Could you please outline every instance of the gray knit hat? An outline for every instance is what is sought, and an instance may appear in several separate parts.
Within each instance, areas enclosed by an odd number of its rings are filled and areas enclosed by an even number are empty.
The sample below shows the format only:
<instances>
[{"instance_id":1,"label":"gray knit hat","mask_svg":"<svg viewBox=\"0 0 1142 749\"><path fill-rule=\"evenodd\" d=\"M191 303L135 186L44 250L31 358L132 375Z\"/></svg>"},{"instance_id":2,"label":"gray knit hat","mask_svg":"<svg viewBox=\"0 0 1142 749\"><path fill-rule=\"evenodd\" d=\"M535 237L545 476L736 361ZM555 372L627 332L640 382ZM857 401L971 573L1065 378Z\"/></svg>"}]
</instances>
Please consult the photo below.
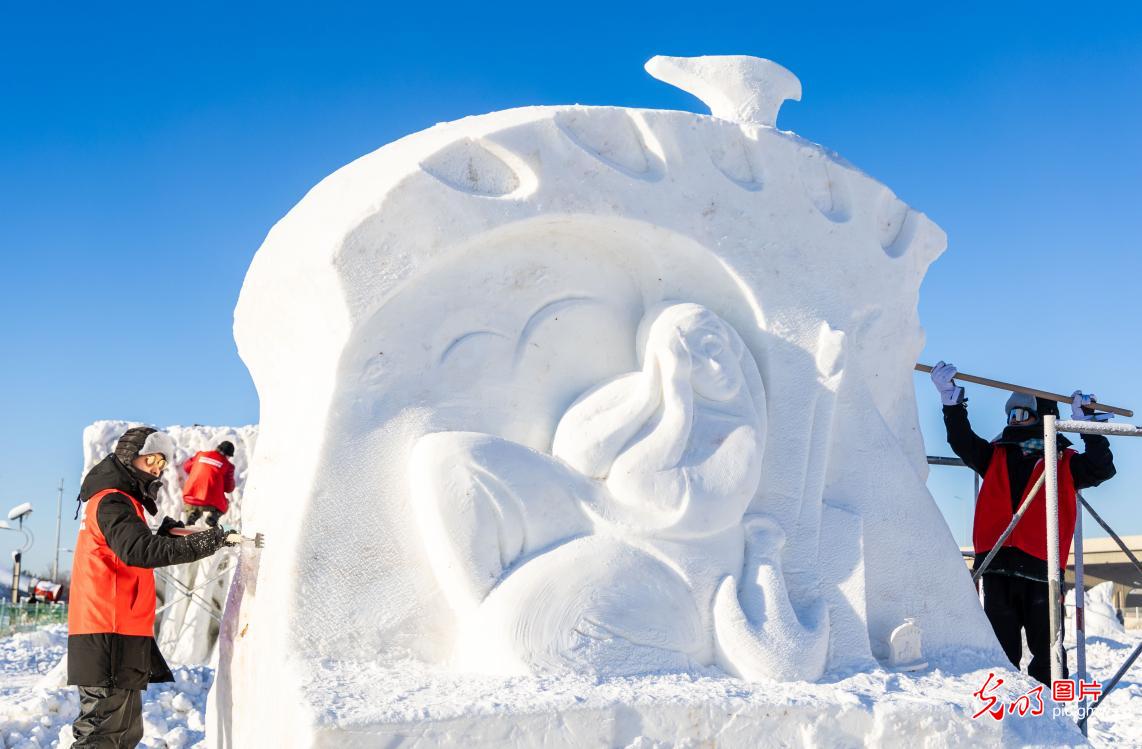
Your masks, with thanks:
<instances>
[{"instance_id":1,"label":"gray knit hat","mask_svg":"<svg viewBox=\"0 0 1142 749\"><path fill-rule=\"evenodd\" d=\"M1023 408L1038 416L1039 410L1036 397L1028 394L1015 392L1007 400L1005 407L1005 414L1009 415L1013 408Z\"/></svg>"},{"instance_id":2,"label":"gray knit hat","mask_svg":"<svg viewBox=\"0 0 1142 749\"><path fill-rule=\"evenodd\" d=\"M166 433L147 426L131 427L121 436L116 445L114 453L119 460L125 465L130 465L134 459L140 455L156 453L161 454L171 463L175 458L175 447L173 441Z\"/></svg>"}]
</instances>

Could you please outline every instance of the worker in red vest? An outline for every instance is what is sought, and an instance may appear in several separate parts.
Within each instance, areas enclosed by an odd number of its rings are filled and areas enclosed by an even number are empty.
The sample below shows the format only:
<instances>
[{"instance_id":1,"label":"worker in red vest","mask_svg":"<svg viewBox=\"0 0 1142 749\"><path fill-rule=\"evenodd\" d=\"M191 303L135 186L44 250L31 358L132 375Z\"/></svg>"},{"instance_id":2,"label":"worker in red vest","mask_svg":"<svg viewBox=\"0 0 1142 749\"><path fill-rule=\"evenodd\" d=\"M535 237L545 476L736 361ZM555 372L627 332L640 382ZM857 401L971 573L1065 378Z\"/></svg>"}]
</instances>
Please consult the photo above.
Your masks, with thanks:
<instances>
[{"instance_id":1,"label":"worker in red vest","mask_svg":"<svg viewBox=\"0 0 1142 749\"><path fill-rule=\"evenodd\" d=\"M218 528L175 538L169 531L183 524L166 517L155 534L148 525L146 515L156 516L162 471L175 453L170 436L149 427L135 427L124 432L113 453L93 467L83 479L80 495L83 513L74 553L71 582L67 660L68 684L79 687L80 712L72 727L76 749L134 747L144 736L141 693L152 682L174 681L154 639L156 595L152 568L196 561L239 541L241 537Z\"/></svg>"},{"instance_id":2,"label":"worker in red vest","mask_svg":"<svg viewBox=\"0 0 1142 749\"><path fill-rule=\"evenodd\" d=\"M200 517L205 517L206 524L211 527L217 527L220 517L227 512L229 504L226 494L235 490L234 466L230 461L236 449L230 441L223 441L212 451L198 452L184 463L183 471L188 475L183 487L184 510L187 514L186 525L194 525Z\"/></svg>"},{"instance_id":3,"label":"worker in red vest","mask_svg":"<svg viewBox=\"0 0 1142 749\"><path fill-rule=\"evenodd\" d=\"M1006 404L1007 424L1002 433L990 442L976 435L969 424L964 389L955 383L956 367L941 361L932 369L931 378L941 396L948 442L955 454L983 478L974 516L973 543L977 570L996 543L1044 469L1043 415L1059 415L1056 402L1020 393L1012 393ZM983 607L1002 648L1017 670L1022 657L1021 632L1025 633L1031 657L1028 674L1046 685L1050 680L1050 640L1047 565L1045 488L1040 488L1017 526L982 575ZM1058 437L1059 561L1065 568L1073 536L1077 510L1076 491L1099 485L1116 474L1108 439L1102 436L1082 434L1086 450L1079 454L1061 433ZM1072 420L1091 420L1094 416L1085 409L1095 398L1076 391L1073 395Z\"/></svg>"}]
</instances>

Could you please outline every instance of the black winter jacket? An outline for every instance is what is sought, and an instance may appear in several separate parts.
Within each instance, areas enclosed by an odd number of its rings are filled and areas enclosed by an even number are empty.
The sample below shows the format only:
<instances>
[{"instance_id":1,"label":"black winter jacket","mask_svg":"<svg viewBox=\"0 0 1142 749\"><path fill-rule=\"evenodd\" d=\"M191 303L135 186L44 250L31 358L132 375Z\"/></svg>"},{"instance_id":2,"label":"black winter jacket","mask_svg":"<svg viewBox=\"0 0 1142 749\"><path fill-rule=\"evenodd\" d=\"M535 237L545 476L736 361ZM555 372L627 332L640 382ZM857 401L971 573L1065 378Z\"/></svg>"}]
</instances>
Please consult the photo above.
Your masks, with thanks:
<instances>
[{"instance_id":1,"label":"black winter jacket","mask_svg":"<svg viewBox=\"0 0 1142 749\"><path fill-rule=\"evenodd\" d=\"M137 513L127 495L139 499L149 513L156 514L155 502L144 496L141 478L112 454L92 468L82 482L80 501L86 501L101 491L113 489L120 493L106 496L99 504L96 519L110 549L126 564L134 567L151 568L196 561L212 554L223 544L223 532L219 529L181 537L155 535ZM151 682L173 681L173 677L153 637L101 633L95 634L70 635L68 639L68 684L92 687L108 687L143 690Z\"/></svg>"},{"instance_id":2,"label":"black winter jacket","mask_svg":"<svg viewBox=\"0 0 1142 749\"><path fill-rule=\"evenodd\" d=\"M1018 509L1036 463L1044 456L1041 451L1025 455L1019 444L1026 440L1044 437L1042 424L1026 427L1007 426L1000 435L990 442L976 435L969 424L966 403L953 406L944 406L943 413L949 443L954 453L981 477L985 477L997 446L1005 445L1010 485L1012 513ZM1116 472L1108 439L1102 435L1084 435L1085 452L1075 455L1070 465L1076 491L1094 487L1114 476ZM1002 547L989 566L986 574L1007 574L1043 581L1047 580L1046 563L1017 548ZM1060 450L1073 444L1061 433L1057 438ZM981 565L987 552L976 556L974 567Z\"/></svg>"}]
</instances>

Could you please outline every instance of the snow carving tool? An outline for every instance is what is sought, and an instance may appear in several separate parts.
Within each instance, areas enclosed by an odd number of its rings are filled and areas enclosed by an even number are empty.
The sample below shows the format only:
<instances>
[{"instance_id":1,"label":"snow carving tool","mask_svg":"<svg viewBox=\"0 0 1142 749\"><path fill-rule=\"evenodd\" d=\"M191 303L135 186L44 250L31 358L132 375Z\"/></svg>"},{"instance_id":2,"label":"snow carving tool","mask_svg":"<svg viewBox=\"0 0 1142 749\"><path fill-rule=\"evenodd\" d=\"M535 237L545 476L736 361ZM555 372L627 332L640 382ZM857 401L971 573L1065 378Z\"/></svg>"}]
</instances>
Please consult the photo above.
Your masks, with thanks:
<instances>
[{"instance_id":1,"label":"snow carving tool","mask_svg":"<svg viewBox=\"0 0 1142 749\"><path fill-rule=\"evenodd\" d=\"M957 380L1008 391L1022 393L1045 399L1068 404L1072 403L1072 396L1047 391L969 374L957 370L955 378ZM1106 414L1113 414L1129 418L1135 416L1132 410L1092 401L1088 406L1083 407L1097 417L1109 418ZM934 367L925 364L917 363L914 369L919 372L930 373Z\"/></svg>"},{"instance_id":2,"label":"snow carving tool","mask_svg":"<svg viewBox=\"0 0 1142 749\"><path fill-rule=\"evenodd\" d=\"M226 537L227 544L234 545L241 543L252 543L256 549L264 548L264 534L259 532L252 537L246 536L237 531L228 531ZM197 533L202 532L206 529L182 528L175 528L168 532L173 536L184 537Z\"/></svg>"}]
</instances>

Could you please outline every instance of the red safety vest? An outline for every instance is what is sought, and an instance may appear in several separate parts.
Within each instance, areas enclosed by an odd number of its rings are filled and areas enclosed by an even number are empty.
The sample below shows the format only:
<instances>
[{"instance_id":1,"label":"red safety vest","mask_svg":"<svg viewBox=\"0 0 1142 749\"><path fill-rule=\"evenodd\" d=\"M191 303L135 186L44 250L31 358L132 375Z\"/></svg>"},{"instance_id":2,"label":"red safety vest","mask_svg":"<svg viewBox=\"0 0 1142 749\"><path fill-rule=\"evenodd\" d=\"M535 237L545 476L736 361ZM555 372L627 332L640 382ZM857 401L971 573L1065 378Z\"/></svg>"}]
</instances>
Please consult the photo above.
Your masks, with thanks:
<instances>
[{"instance_id":1,"label":"red safety vest","mask_svg":"<svg viewBox=\"0 0 1142 749\"><path fill-rule=\"evenodd\" d=\"M976 554L988 554L1009 524L1014 514L1011 504L1011 494L1005 447L996 445L976 504L973 533L973 541ZM1046 494L1044 485L1038 492L1004 546L1017 548L1041 560L1047 560L1046 527ZM1075 451L1068 448L1063 450L1058 463L1059 531L1059 561L1061 568L1066 566L1076 523L1076 494L1070 464ZM1045 469L1044 461L1040 459L1034 468L1021 497L1021 503Z\"/></svg>"},{"instance_id":2,"label":"red safety vest","mask_svg":"<svg viewBox=\"0 0 1142 749\"><path fill-rule=\"evenodd\" d=\"M118 493L128 497L140 519L145 520L143 506L133 497L117 490L111 489L99 492L86 502L73 558L68 629L70 635L100 634L109 633L138 636L153 636L156 604L153 570L126 565L109 547L97 521L97 512L101 500L109 494Z\"/></svg>"}]
</instances>

